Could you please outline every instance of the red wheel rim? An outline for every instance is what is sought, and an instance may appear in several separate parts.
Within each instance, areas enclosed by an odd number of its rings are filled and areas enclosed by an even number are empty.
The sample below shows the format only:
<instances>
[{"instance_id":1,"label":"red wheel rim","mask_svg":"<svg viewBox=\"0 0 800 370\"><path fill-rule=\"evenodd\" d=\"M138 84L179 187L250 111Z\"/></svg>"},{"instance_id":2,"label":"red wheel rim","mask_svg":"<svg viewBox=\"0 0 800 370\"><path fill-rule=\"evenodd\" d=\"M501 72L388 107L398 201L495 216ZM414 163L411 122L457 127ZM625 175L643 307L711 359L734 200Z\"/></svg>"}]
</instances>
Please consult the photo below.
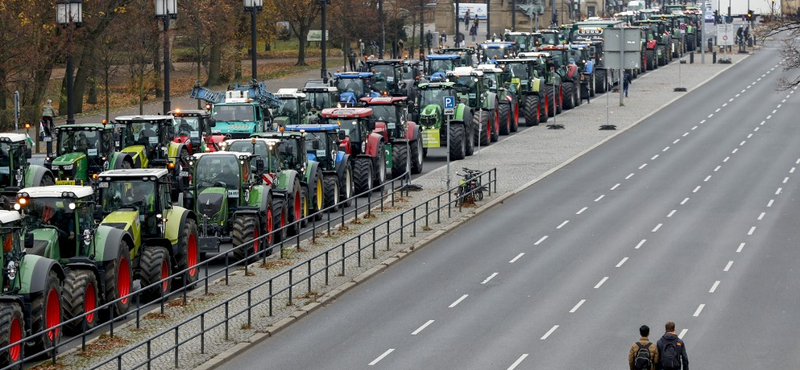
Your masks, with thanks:
<instances>
[{"instance_id":1,"label":"red wheel rim","mask_svg":"<svg viewBox=\"0 0 800 370\"><path fill-rule=\"evenodd\" d=\"M162 259L161 274L161 279L163 280L162 285L162 292L164 293L168 293L169 285L169 281L166 279L170 276L169 269L169 265L165 255L165 257L163 261Z\"/></svg>"},{"instance_id":2,"label":"red wheel rim","mask_svg":"<svg viewBox=\"0 0 800 370\"><path fill-rule=\"evenodd\" d=\"M294 198L294 217L295 217L294 221L297 221L302 219L302 209L300 193L296 191Z\"/></svg>"},{"instance_id":3,"label":"red wheel rim","mask_svg":"<svg viewBox=\"0 0 800 370\"><path fill-rule=\"evenodd\" d=\"M544 113L545 115L549 115L549 103L548 99L549 97L548 95L550 94L545 94L545 99Z\"/></svg>"},{"instance_id":4,"label":"red wheel rim","mask_svg":"<svg viewBox=\"0 0 800 370\"><path fill-rule=\"evenodd\" d=\"M87 324L93 323L95 318L95 313L91 312L96 308L96 297L95 288L93 284L89 283L86 288L86 292L84 298L84 313L86 313L85 319Z\"/></svg>"},{"instance_id":5,"label":"red wheel rim","mask_svg":"<svg viewBox=\"0 0 800 370\"><path fill-rule=\"evenodd\" d=\"M198 261L198 255L195 234L189 234L188 246L187 251L188 254L187 259L189 267L193 267L197 265ZM189 276L194 277L197 273L197 268L193 268L189 270Z\"/></svg>"},{"instance_id":6,"label":"red wheel rim","mask_svg":"<svg viewBox=\"0 0 800 370\"><path fill-rule=\"evenodd\" d=\"M120 301L123 305L128 303L128 299L127 296L130 292L131 284L131 280L129 264L127 258L123 257L120 261L118 268L117 275L117 282L118 298L124 298Z\"/></svg>"},{"instance_id":7,"label":"red wheel rim","mask_svg":"<svg viewBox=\"0 0 800 370\"><path fill-rule=\"evenodd\" d=\"M259 235L258 228L259 230L259 226L257 223L254 227L253 235L254 237L254 243L253 241L254 248L254 252L257 253L259 252L259 240L258 242Z\"/></svg>"},{"instance_id":8,"label":"red wheel rim","mask_svg":"<svg viewBox=\"0 0 800 370\"><path fill-rule=\"evenodd\" d=\"M47 302L45 324L46 328L49 329L54 327L61 323L61 314L60 303L58 294L55 289L50 289L47 296ZM49 339L52 341L56 338L60 329L57 328L53 330L49 330L47 334Z\"/></svg>"},{"instance_id":9,"label":"red wheel rim","mask_svg":"<svg viewBox=\"0 0 800 370\"><path fill-rule=\"evenodd\" d=\"M274 227L273 214L271 209L268 209L267 212L266 220L267 220L266 224L266 229L268 234L267 239L268 244L271 245L273 242L274 235L273 233Z\"/></svg>"},{"instance_id":10,"label":"red wheel rim","mask_svg":"<svg viewBox=\"0 0 800 370\"><path fill-rule=\"evenodd\" d=\"M286 213L285 208L281 210L280 228L281 228L285 227L286 223Z\"/></svg>"},{"instance_id":11,"label":"red wheel rim","mask_svg":"<svg viewBox=\"0 0 800 370\"><path fill-rule=\"evenodd\" d=\"M499 132L499 113L496 109L495 112L495 132Z\"/></svg>"},{"instance_id":12,"label":"red wheel rim","mask_svg":"<svg viewBox=\"0 0 800 370\"><path fill-rule=\"evenodd\" d=\"M16 317L14 317L11 322L11 326L9 332L9 344L12 344L18 342L22 339L22 329L20 320ZM21 345L17 344L9 349L9 356L12 361L16 361L19 360L21 353Z\"/></svg>"},{"instance_id":13,"label":"red wheel rim","mask_svg":"<svg viewBox=\"0 0 800 370\"><path fill-rule=\"evenodd\" d=\"M514 109L514 123L515 125L518 124L519 114L519 105L517 104L515 104Z\"/></svg>"}]
</instances>

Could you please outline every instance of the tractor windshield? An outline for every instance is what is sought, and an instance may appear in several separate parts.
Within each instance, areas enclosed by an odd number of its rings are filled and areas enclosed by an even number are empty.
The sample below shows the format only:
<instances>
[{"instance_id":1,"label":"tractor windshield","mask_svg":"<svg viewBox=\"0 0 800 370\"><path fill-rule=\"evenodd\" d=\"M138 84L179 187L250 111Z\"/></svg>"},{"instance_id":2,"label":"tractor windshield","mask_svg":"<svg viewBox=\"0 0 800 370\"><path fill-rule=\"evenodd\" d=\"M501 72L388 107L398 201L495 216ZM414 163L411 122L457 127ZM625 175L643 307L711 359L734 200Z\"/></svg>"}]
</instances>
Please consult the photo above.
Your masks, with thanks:
<instances>
[{"instance_id":1,"label":"tractor windshield","mask_svg":"<svg viewBox=\"0 0 800 370\"><path fill-rule=\"evenodd\" d=\"M509 63L508 66L511 69L512 77L522 79L528 79L529 75L527 65L523 63Z\"/></svg>"},{"instance_id":2,"label":"tractor windshield","mask_svg":"<svg viewBox=\"0 0 800 370\"><path fill-rule=\"evenodd\" d=\"M515 42L519 45L520 49L525 50L529 47L528 43L529 35L512 35L509 34L505 35L505 41L511 42Z\"/></svg>"},{"instance_id":3,"label":"tractor windshield","mask_svg":"<svg viewBox=\"0 0 800 370\"><path fill-rule=\"evenodd\" d=\"M420 107L424 107L428 105L444 105L444 97L451 96L450 90L446 89L424 89L420 91L421 101Z\"/></svg>"},{"instance_id":4,"label":"tractor windshield","mask_svg":"<svg viewBox=\"0 0 800 370\"><path fill-rule=\"evenodd\" d=\"M205 188L214 187L223 187L229 190L238 190L240 185L239 163L235 155L215 155L213 156L203 156L198 159L195 164L196 172L194 179L200 192Z\"/></svg>"},{"instance_id":5,"label":"tractor windshield","mask_svg":"<svg viewBox=\"0 0 800 370\"><path fill-rule=\"evenodd\" d=\"M331 102L330 96L328 92L307 92L306 94L307 98L310 103L312 108L316 108L319 112L323 109L328 108L334 106Z\"/></svg>"},{"instance_id":6,"label":"tractor windshield","mask_svg":"<svg viewBox=\"0 0 800 370\"><path fill-rule=\"evenodd\" d=\"M430 65L429 70L429 75L434 73L439 72L445 73L447 71L453 70L454 66L454 61L450 59L444 59L442 60L431 60L429 64Z\"/></svg>"},{"instance_id":7,"label":"tractor windshield","mask_svg":"<svg viewBox=\"0 0 800 370\"><path fill-rule=\"evenodd\" d=\"M335 121L340 125L340 129L345 132L346 136L351 137L351 141L360 141L359 120L355 118L340 118Z\"/></svg>"},{"instance_id":8,"label":"tractor windshield","mask_svg":"<svg viewBox=\"0 0 800 370\"><path fill-rule=\"evenodd\" d=\"M23 213L25 224L31 226L30 228L52 228L56 230L58 235L60 245L67 245L75 243L76 231L75 212L69 207L72 202L75 209L75 199L53 198L33 198L28 200ZM87 226L84 219L81 226Z\"/></svg>"},{"instance_id":9,"label":"tractor windshield","mask_svg":"<svg viewBox=\"0 0 800 370\"><path fill-rule=\"evenodd\" d=\"M300 122L294 122L298 115L299 109L299 100L294 98L290 98L288 99L280 99L280 105L275 111L274 117L287 117L291 120L289 124L297 124Z\"/></svg>"},{"instance_id":10,"label":"tractor windshield","mask_svg":"<svg viewBox=\"0 0 800 370\"><path fill-rule=\"evenodd\" d=\"M497 47L499 48L488 48L484 49L484 56L485 60L489 61L499 59L506 57L507 49L505 48L501 48Z\"/></svg>"},{"instance_id":11,"label":"tractor windshield","mask_svg":"<svg viewBox=\"0 0 800 370\"><path fill-rule=\"evenodd\" d=\"M337 82L337 88L339 92L351 92L358 96L362 96L364 93L364 82L362 79L354 78L340 78Z\"/></svg>"},{"instance_id":12,"label":"tractor windshield","mask_svg":"<svg viewBox=\"0 0 800 370\"><path fill-rule=\"evenodd\" d=\"M231 122L235 121L244 122L255 122L254 109L254 105L217 105L214 105L213 116L216 121L223 122Z\"/></svg>"},{"instance_id":13,"label":"tractor windshield","mask_svg":"<svg viewBox=\"0 0 800 370\"><path fill-rule=\"evenodd\" d=\"M102 138L101 131L97 130L59 130L58 135L58 142L57 151L58 155L62 155L66 153L77 152L83 152L90 156L97 156L100 148L102 149L103 142Z\"/></svg>"},{"instance_id":14,"label":"tractor windshield","mask_svg":"<svg viewBox=\"0 0 800 370\"><path fill-rule=\"evenodd\" d=\"M174 131L180 136L200 137L200 126L199 117L187 117L183 116L181 117L176 117L174 124Z\"/></svg>"},{"instance_id":15,"label":"tractor windshield","mask_svg":"<svg viewBox=\"0 0 800 370\"><path fill-rule=\"evenodd\" d=\"M299 140L285 140L278 143L277 151L280 153L280 169L294 169L300 166L301 154L305 148L299 148ZM278 170L275 161L265 162L269 165L268 172L277 172ZM276 155L271 155L271 158L276 158ZM303 161L306 157L302 157Z\"/></svg>"},{"instance_id":16,"label":"tractor windshield","mask_svg":"<svg viewBox=\"0 0 800 370\"><path fill-rule=\"evenodd\" d=\"M397 111L395 105L373 105L369 107L371 108L376 121L380 122L393 123L397 123Z\"/></svg>"},{"instance_id":17,"label":"tractor windshield","mask_svg":"<svg viewBox=\"0 0 800 370\"><path fill-rule=\"evenodd\" d=\"M125 146L130 145L143 145L147 147L152 147L160 144L165 145L172 138L167 138L166 130L160 130L158 122L146 121L131 121L127 123L125 133Z\"/></svg>"},{"instance_id":18,"label":"tractor windshield","mask_svg":"<svg viewBox=\"0 0 800 370\"><path fill-rule=\"evenodd\" d=\"M548 45L556 45L560 44L558 34L556 33L544 33L542 34L543 38L543 44Z\"/></svg>"},{"instance_id":19,"label":"tractor windshield","mask_svg":"<svg viewBox=\"0 0 800 370\"><path fill-rule=\"evenodd\" d=\"M11 146L7 143L0 143L0 183L4 186L13 185L13 177L11 173Z\"/></svg>"},{"instance_id":20,"label":"tractor windshield","mask_svg":"<svg viewBox=\"0 0 800 370\"><path fill-rule=\"evenodd\" d=\"M103 213L108 214L123 208L132 208L137 210L143 215L147 215L152 214L155 210L156 182L137 179L121 179L101 184L101 201Z\"/></svg>"}]
</instances>

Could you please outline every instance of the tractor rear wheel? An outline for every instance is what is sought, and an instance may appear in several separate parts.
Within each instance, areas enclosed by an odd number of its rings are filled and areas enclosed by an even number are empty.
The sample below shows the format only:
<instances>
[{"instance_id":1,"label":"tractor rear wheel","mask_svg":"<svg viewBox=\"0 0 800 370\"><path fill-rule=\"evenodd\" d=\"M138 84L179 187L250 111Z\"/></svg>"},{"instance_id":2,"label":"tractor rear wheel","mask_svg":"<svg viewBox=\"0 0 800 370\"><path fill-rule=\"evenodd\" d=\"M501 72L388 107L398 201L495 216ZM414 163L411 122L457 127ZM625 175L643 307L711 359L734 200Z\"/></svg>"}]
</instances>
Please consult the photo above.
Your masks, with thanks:
<instances>
[{"instance_id":1,"label":"tractor rear wheel","mask_svg":"<svg viewBox=\"0 0 800 370\"><path fill-rule=\"evenodd\" d=\"M487 146L490 144L491 136L491 130L489 116L489 112L485 111L480 111L474 114L472 124L475 131L475 136L474 145Z\"/></svg>"},{"instance_id":2,"label":"tractor rear wheel","mask_svg":"<svg viewBox=\"0 0 800 370\"><path fill-rule=\"evenodd\" d=\"M417 174L421 173L423 169L424 157L424 150L422 140L420 137L410 142L410 149L411 171L412 174Z\"/></svg>"},{"instance_id":3,"label":"tractor rear wheel","mask_svg":"<svg viewBox=\"0 0 800 370\"><path fill-rule=\"evenodd\" d=\"M527 126L537 126L540 122L540 112L539 107L540 105L539 100L537 95L527 95L524 102L525 102L523 111Z\"/></svg>"},{"instance_id":4,"label":"tractor rear wheel","mask_svg":"<svg viewBox=\"0 0 800 370\"><path fill-rule=\"evenodd\" d=\"M24 328L25 322L22 310L18 304L9 302L0 303L0 347L4 347L20 341L24 336L25 331ZM0 366L4 367L21 359L22 349L22 345L17 345L0 353Z\"/></svg>"},{"instance_id":5,"label":"tractor rear wheel","mask_svg":"<svg viewBox=\"0 0 800 370\"><path fill-rule=\"evenodd\" d=\"M559 85L553 89L555 98L554 101L556 105L556 114L561 114L563 110L563 90L561 85Z\"/></svg>"},{"instance_id":6,"label":"tractor rear wheel","mask_svg":"<svg viewBox=\"0 0 800 370\"><path fill-rule=\"evenodd\" d=\"M645 51L646 66L646 70L653 70L654 68L654 64L655 54L654 50L650 49L649 49Z\"/></svg>"},{"instance_id":7,"label":"tractor rear wheel","mask_svg":"<svg viewBox=\"0 0 800 370\"><path fill-rule=\"evenodd\" d=\"M275 232L273 236L274 243L279 243L285 240L287 236L287 231L285 227L287 219L287 208L285 204L286 200L284 197L279 196L272 199L273 229Z\"/></svg>"},{"instance_id":8,"label":"tractor rear wheel","mask_svg":"<svg viewBox=\"0 0 800 370\"><path fill-rule=\"evenodd\" d=\"M67 321L85 314L93 310L98 306L98 288L97 279L94 273L88 270L70 269L67 273L63 285L63 297L64 313L63 320ZM83 320L72 321L63 328L68 335L74 335L93 328L97 325L99 313L92 313L85 316Z\"/></svg>"},{"instance_id":9,"label":"tractor rear wheel","mask_svg":"<svg viewBox=\"0 0 800 370\"><path fill-rule=\"evenodd\" d=\"M462 124L452 124L451 122L448 134L450 157L454 160L459 160L465 158L465 149L466 145L464 125Z\"/></svg>"},{"instance_id":10,"label":"tractor rear wheel","mask_svg":"<svg viewBox=\"0 0 800 370\"><path fill-rule=\"evenodd\" d=\"M361 194L368 191L373 188L374 184L373 180L374 178L372 171L373 170L372 161L370 158L360 157L354 161L353 182L355 185L355 194Z\"/></svg>"},{"instance_id":11,"label":"tractor rear wheel","mask_svg":"<svg viewBox=\"0 0 800 370\"><path fill-rule=\"evenodd\" d=\"M162 299L166 299L172 288L172 280L168 277L172 275L172 265L170 261L169 253L166 248L158 246L146 246L142 252L139 265L137 272L141 287L146 287L152 284L157 284L147 289L142 293L142 299L146 302Z\"/></svg>"},{"instance_id":12,"label":"tractor rear wheel","mask_svg":"<svg viewBox=\"0 0 800 370\"><path fill-rule=\"evenodd\" d=\"M474 126L472 112L468 115L464 115L464 120L462 124L464 125L465 151L465 156L470 156L474 154L475 146L475 138L477 130ZM452 127L453 122L451 122Z\"/></svg>"},{"instance_id":13,"label":"tractor rear wheel","mask_svg":"<svg viewBox=\"0 0 800 370\"><path fill-rule=\"evenodd\" d=\"M545 89L546 94L547 116L550 117L554 117L556 114L556 106L557 106L554 88L555 87L551 85L547 85Z\"/></svg>"},{"instance_id":14,"label":"tractor rear wheel","mask_svg":"<svg viewBox=\"0 0 800 370\"><path fill-rule=\"evenodd\" d=\"M338 179L336 174L325 174L323 178L324 208L327 209L330 207L334 207L329 209L330 212L334 212L339 209L337 205L340 201L338 185Z\"/></svg>"},{"instance_id":15,"label":"tractor rear wheel","mask_svg":"<svg viewBox=\"0 0 800 370\"><path fill-rule=\"evenodd\" d=\"M376 185L380 185L386 183L387 179L386 154L382 140L378 145L378 153L377 157L373 160L375 164L375 181Z\"/></svg>"},{"instance_id":16,"label":"tractor rear wheel","mask_svg":"<svg viewBox=\"0 0 800 370\"><path fill-rule=\"evenodd\" d=\"M299 227L303 228L307 226L308 222L308 218L311 213L311 205L310 194L308 186L301 186L301 195L303 200L301 205L302 209L302 221Z\"/></svg>"},{"instance_id":17,"label":"tractor rear wheel","mask_svg":"<svg viewBox=\"0 0 800 370\"><path fill-rule=\"evenodd\" d=\"M607 71L603 69L597 69L595 72L595 89L597 93L605 93L607 90Z\"/></svg>"},{"instance_id":18,"label":"tractor rear wheel","mask_svg":"<svg viewBox=\"0 0 800 370\"><path fill-rule=\"evenodd\" d=\"M406 143L400 143L392 144L392 178L396 179L410 171L410 165L408 155L409 149Z\"/></svg>"},{"instance_id":19,"label":"tractor rear wheel","mask_svg":"<svg viewBox=\"0 0 800 370\"><path fill-rule=\"evenodd\" d=\"M312 191L314 195L313 210L315 219L319 221L323 216L321 211L325 208L323 184L323 174L321 170L317 167L316 174L314 184Z\"/></svg>"},{"instance_id":20,"label":"tractor rear wheel","mask_svg":"<svg viewBox=\"0 0 800 370\"><path fill-rule=\"evenodd\" d=\"M564 100L563 103L563 109L571 109L575 107L574 94L574 86L572 82L567 82L562 85L563 95Z\"/></svg>"},{"instance_id":21,"label":"tractor rear wheel","mask_svg":"<svg viewBox=\"0 0 800 370\"><path fill-rule=\"evenodd\" d=\"M251 215L237 215L231 223L231 240L234 247L247 243L246 247L242 248L234 249L234 257L238 260L242 260L246 258L253 258L257 253L261 251L263 245L261 241L253 241L260 237L259 233L260 227L257 216Z\"/></svg>"},{"instance_id":22,"label":"tractor rear wheel","mask_svg":"<svg viewBox=\"0 0 800 370\"><path fill-rule=\"evenodd\" d=\"M26 343L31 353L37 353L52 348L60 339L62 335L62 330L60 327L52 330L46 330L60 324L62 316L61 293L61 283L55 271L51 269L46 277L45 289L43 291L33 294L31 305L31 332L33 339Z\"/></svg>"},{"instance_id":23,"label":"tractor rear wheel","mask_svg":"<svg viewBox=\"0 0 800 370\"><path fill-rule=\"evenodd\" d=\"M493 142L497 142L499 139L499 127L501 123L500 118L499 111L500 110L496 109L489 114L490 123L492 123L490 128L491 132L490 141ZM502 124L507 126L507 121ZM498 104L495 105L498 106Z\"/></svg>"},{"instance_id":24,"label":"tractor rear wheel","mask_svg":"<svg viewBox=\"0 0 800 370\"><path fill-rule=\"evenodd\" d=\"M127 241L123 239L119 248L115 259L104 263L105 272L103 278L105 282L104 302L110 302L126 296L131 293L132 287L132 268L130 262L130 256L129 247ZM115 317L125 314L129 311L132 298L128 297L115 302L113 312Z\"/></svg>"},{"instance_id":25,"label":"tractor rear wheel","mask_svg":"<svg viewBox=\"0 0 800 370\"><path fill-rule=\"evenodd\" d=\"M187 218L181 230L181 234L179 238L180 246L178 250L177 263L175 267L178 271L189 269L176 283L183 285L190 285L199 280L199 268L188 269L197 265L200 261L199 250L197 243L198 228L195 220Z\"/></svg>"},{"instance_id":26,"label":"tractor rear wheel","mask_svg":"<svg viewBox=\"0 0 800 370\"><path fill-rule=\"evenodd\" d=\"M689 52L694 51L696 46L694 34L686 34L685 38L686 44L686 51Z\"/></svg>"},{"instance_id":27,"label":"tractor rear wheel","mask_svg":"<svg viewBox=\"0 0 800 370\"><path fill-rule=\"evenodd\" d=\"M287 224L291 225L287 231L287 235L291 236L299 234L301 230L300 220L303 218L302 211L302 207L303 199L299 179L295 178L292 186L287 192L287 216L288 214Z\"/></svg>"},{"instance_id":28,"label":"tractor rear wheel","mask_svg":"<svg viewBox=\"0 0 800 370\"><path fill-rule=\"evenodd\" d=\"M500 124L499 131L500 135L508 135L511 131L512 127L511 120L512 120L511 113L511 104L499 104L497 113L498 112Z\"/></svg>"},{"instance_id":29,"label":"tractor rear wheel","mask_svg":"<svg viewBox=\"0 0 800 370\"><path fill-rule=\"evenodd\" d=\"M342 198L345 207L350 207L353 201L353 197L355 194L353 180L353 171L351 163L347 163L344 170L344 177L339 180L339 184L340 198Z\"/></svg>"}]
</instances>

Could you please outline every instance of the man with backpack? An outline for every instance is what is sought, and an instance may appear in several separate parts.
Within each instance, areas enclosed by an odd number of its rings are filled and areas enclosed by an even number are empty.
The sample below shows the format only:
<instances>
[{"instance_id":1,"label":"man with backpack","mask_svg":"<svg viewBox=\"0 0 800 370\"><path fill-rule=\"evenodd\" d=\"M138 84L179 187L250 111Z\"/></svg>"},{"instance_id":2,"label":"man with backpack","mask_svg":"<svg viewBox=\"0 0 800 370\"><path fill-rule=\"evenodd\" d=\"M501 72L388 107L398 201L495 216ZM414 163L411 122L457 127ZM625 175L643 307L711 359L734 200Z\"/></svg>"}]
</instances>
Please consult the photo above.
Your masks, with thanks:
<instances>
[{"instance_id":1,"label":"man with backpack","mask_svg":"<svg viewBox=\"0 0 800 370\"><path fill-rule=\"evenodd\" d=\"M668 370L689 370L688 358L687 355L684 342L675 334L675 323L670 321L665 324L666 333L657 341L658 355L660 360L659 369Z\"/></svg>"},{"instance_id":2,"label":"man with backpack","mask_svg":"<svg viewBox=\"0 0 800 370\"><path fill-rule=\"evenodd\" d=\"M639 329L641 337L639 340L632 345L628 357L630 370L655 370L659 359L658 355L659 355L656 345L650 342L648 338L650 330L647 325L642 325Z\"/></svg>"}]
</instances>

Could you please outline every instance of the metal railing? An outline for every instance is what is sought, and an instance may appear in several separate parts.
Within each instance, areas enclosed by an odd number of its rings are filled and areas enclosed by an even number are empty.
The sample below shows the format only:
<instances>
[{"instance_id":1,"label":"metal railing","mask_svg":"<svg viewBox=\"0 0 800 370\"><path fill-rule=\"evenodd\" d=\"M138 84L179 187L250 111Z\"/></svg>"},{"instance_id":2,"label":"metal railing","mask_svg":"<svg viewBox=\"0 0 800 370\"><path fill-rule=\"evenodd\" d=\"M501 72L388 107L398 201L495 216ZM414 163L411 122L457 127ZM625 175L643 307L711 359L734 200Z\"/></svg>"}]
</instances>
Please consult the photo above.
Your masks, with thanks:
<instances>
[{"instance_id":1,"label":"metal railing","mask_svg":"<svg viewBox=\"0 0 800 370\"><path fill-rule=\"evenodd\" d=\"M182 346L193 340L200 340L200 353L205 353L205 336L209 331L224 327L225 340L229 340L229 323L233 319L247 314L247 327L252 325L252 309L267 303L269 316L273 315L274 302L287 296L289 305L293 305L293 297L300 285L305 286L305 295L312 293L312 279L322 274L325 286L329 284L332 269L338 268L340 276L344 276L348 260L355 258L357 266L361 266L364 251L371 249L371 258L376 258L378 245L385 243L386 250L391 250L390 237L399 234L400 243L404 243L405 229L410 228L412 237L416 235L418 225L428 231L430 222L441 223L441 214L446 211L449 219L454 209L464 206L463 198L473 195L459 191L459 184L416 206L398 214L274 276L190 317L127 348L91 368L96 369L116 362L117 368L122 370L122 358L131 352L144 349L146 353L146 360L132 367L136 369L145 366L150 369L151 362L174 351L175 367L179 367L179 353ZM350 214L358 222L360 209L367 211L363 218L371 218L373 206L383 213L386 202L393 208L398 195L408 194L409 174L352 197L353 208L345 211L344 201L320 211L327 212L327 220L317 221L313 214L305 218L311 227L286 240L263 249L252 255L240 260L231 259L233 251L244 247L245 255L254 242L265 243L268 237L303 221L299 220L202 262L138 290L125 297L106 303L92 311L63 322L49 331L83 319L85 315L107 313L109 320L97 327L86 330L80 335L56 344L53 349L27 354L24 350L24 343L34 337L46 334L36 334L4 347L0 348L1 353L20 343L23 348L20 359L3 368L8 369L16 367L21 369L26 358L49 356L52 363L56 364L58 348L80 341L80 351L86 351L86 338L107 328L109 337L114 337L114 327L119 325L118 320L134 316L136 328L140 328L142 311L151 309L155 303L160 305L160 313L164 314L165 302L171 297L181 297L184 305L187 301L187 291L202 284L206 295L209 291L209 280L219 275L224 275L224 284L228 285L231 268L242 265L247 276L249 263L261 259L262 264L277 247L283 255L284 247L293 243L298 249L301 241L309 237L314 244L320 234L331 235L331 225L345 227ZM142 301L141 295L149 289L155 288L166 280L180 277L185 279L191 269L205 269L205 275L201 280L179 289L151 304ZM490 197L496 190L497 181L496 169L492 169L477 176ZM113 305L123 299L133 299L137 306L119 318L114 316ZM152 341L172 333L175 339L172 345L157 353L152 353ZM181 339L181 328L196 322L200 323L200 330ZM206 319L214 310L224 309L224 320L209 324ZM238 299L247 299L247 308L230 313L230 303ZM224 259L224 268L210 274L210 263ZM260 299L253 300L255 290L267 290L268 294ZM312 270L312 263L324 260L324 267ZM289 281L286 286L276 287L276 282L282 279ZM341 213L333 217L331 211L337 207L342 207ZM367 202L359 205L359 197L367 195ZM372 192L381 189L381 195L374 197ZM385 235L376 236L379 229L386 231ZM348 251L347 247L356 245L355 250Z\"/></svg>"}]
</instances>

